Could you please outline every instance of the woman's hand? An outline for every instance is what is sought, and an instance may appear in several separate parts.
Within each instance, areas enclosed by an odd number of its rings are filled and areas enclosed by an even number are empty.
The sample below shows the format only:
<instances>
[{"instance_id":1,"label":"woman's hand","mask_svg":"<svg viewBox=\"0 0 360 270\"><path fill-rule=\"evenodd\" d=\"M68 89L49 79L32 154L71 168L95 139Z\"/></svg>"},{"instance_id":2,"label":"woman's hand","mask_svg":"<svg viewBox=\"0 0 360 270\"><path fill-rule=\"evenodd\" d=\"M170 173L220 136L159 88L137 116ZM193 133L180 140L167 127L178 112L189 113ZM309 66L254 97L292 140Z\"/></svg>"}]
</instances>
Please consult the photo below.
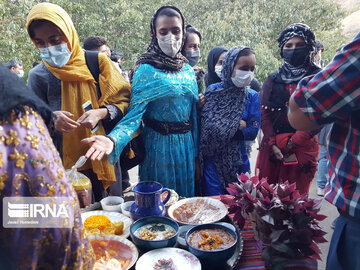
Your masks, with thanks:
<instances>
[{"instance_id":1,"label":"woman's hand","mask_svg":"<svg viewBox=\"0 0 360 270\"><path fill-rule=\"evenodd\" d=\"M113 141L108 138L105 136L100 135L96 135L89 138L84 138L86 139L81 140L81 143L88 144L92 143L91 147L90 148L85 155L86 158L90 158L92 160L100 160L102 159L104 155L108 155L113 151L114 145Z\"/></svg>"},{"instance_id":2,"label":"woman's hand","mask_svg":"<svg viewBox=\"0 0 360 270\"><path fill-rule=\"evenodd\" d=\"M276 159L281 160L279 161L283 160L283 156L284 157L279 147L275 145L272 145L271 148L272 152Z\"/></svg>"},{"instance_id":3,"label":"woman's hand","mask_svg":"<svg viewBox=\"0 0 360 270\"><path fill-rule=\"evenodd\" d=\"M55 116L56 114L55 125L55 129L61 132L71 133L72 132L81 125L72 119L74 115L72 113L65 111L54 111Z\"/></svg>"},{"instance_id":4,"label":"woman's hand","mask_svg":"<svg viewBox=\"0 0 360 270\"><path fill-rule=\"evenodd\" d=\"M93 109L86 112L80 117L77 121L81 126L89 129L93 129L97 124L100 120L105 119L108 115L108 110L105 108L102 108L98 109Z\"/></svg>"},{"instance_id":5,"label":"woman's hand","mask_svg":"<svg viewBox=\"0 0 360 270\"><path fill-rule=\"evenodd\" d=\"M238 129L241 130L245 128L247 127L245 126L247 126L245 121L243 120L240 121L240 127L239 125Z\"/></svg>"},{"instance_id":6,"label":"woman's hand","mask_svg":"<svg viewBox=\"0 0 360 270\"><path fill-rule=\"evenodd\" d=\"M206 101L205 96L203 94L199 94L199 100L197 104L197 108L202 108L204 105Z\"/></svg>"},{"instance_id":7,"label":"woman's hand","mask_svg":"<svg viewBox=\"0 0 360 270\"><path fill-rule=\"evenodd\" d=\"M292 150L295 146L291 139L291 136L288 140L287 144L285 148L286 153L287 152L291 152L289 151Z\"/></svg>"}]
</instances>

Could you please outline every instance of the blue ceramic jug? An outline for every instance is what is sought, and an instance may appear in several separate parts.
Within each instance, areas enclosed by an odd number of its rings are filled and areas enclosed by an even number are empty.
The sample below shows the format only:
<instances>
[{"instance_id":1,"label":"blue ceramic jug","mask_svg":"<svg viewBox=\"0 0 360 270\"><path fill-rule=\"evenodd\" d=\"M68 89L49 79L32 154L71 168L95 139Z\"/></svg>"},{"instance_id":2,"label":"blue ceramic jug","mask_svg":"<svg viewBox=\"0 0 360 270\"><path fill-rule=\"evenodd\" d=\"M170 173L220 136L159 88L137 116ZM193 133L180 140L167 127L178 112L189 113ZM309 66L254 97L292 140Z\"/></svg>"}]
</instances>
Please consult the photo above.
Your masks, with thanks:
<instances>
[{"instance_id":1,"label":"blue ceramic jug","mask_svg":"<svg viewBox=\"0 0 360 270\"><path fill-rule=\"evenodd\" d=\"M165 205L170 198L171 194L170 190L164 188L160 183L153 181L146 182L139 182L132 190L134 193L135 201L132 205L130 209L130 216L134 221L140 218L148 216L164 216L165 212ZM167 197L162 202L161 198L161 194L164 192L168 192Z\"/></svg>"}]
</instances>

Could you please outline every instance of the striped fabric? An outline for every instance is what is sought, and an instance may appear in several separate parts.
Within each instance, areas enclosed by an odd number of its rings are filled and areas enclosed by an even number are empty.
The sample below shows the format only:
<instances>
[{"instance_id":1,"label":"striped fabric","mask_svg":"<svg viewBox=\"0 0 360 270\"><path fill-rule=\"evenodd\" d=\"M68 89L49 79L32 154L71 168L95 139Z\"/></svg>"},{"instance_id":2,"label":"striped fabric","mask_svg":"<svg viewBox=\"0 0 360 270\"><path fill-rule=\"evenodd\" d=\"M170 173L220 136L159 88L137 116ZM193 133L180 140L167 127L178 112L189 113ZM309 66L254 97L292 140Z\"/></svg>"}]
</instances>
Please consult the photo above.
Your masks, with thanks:
<instances>
[{"instance_id":1,"label":"striped fabric","mask_svg":"<svg viewBox=\"0 0 360 270\"><path fill-rule=\"evenodd\" d=\"M265 270L264 262L261 258L261 252L256 247L256 241L254 238L254 230L251 221L247 220L244 227L241 231L244 242L243 252L237 264L234 269L237 270L249 269L254 270ZM304 259L300 260L293 261L284 269L292 270L296 269L297 270L317 270L317 261L310 259ZM214 196L211 198L219 199L220 201L220 196Z\"/></svg>"},{"instance_id":2,"label":"striped fabric","mask_svg":"<svg viewBox=\"0 0 360 270\"><path fill-rule=\"evenodd\" d=\"M324 125L330 123L334 123L333 128L330 134L330 140L328 148L330 157L330 178L327 184L325 192L325 198L336 206L340 210L354 217L360 219L360 186L359 182L360 176L360 32L355 39L340 51L329 65L311 79L307 78L299 82L299 86L294 95L295 101L300 108L308 117L312 121L320 125Z\"/></svg>"},{"instance_id":3,"label":"striped fabric","mask_svg":"<svg viewBox=\"0 0 360 270\"><path fill-rule=\"evenodd\" d=\"M247 220L245 226L241 232L244 240L244 247L243 252L237 265L234 269L238 270L247 269L256 270L261 269L265 269L264 261L262 261L261 256L261 252L257 250L256 245L256 241L254 238L254 231L250 220ZM317 270L317 262L311 259L304 259L302 260L293 261L284 269L311 270Z\"/></svg>"}]
</instances>

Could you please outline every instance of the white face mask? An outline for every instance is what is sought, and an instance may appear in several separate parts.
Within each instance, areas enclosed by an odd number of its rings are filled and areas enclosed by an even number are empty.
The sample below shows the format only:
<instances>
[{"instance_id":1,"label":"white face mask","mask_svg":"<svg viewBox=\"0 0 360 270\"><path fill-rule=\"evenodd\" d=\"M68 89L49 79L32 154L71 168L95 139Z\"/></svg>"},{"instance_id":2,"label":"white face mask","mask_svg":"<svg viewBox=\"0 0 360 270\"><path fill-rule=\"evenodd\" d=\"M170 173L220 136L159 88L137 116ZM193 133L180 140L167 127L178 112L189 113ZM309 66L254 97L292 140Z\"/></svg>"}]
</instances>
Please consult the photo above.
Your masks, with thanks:
<instances>
[{"instance_id":1,"label":"white face mask","mask_svg":"<svg viewBox=\"0 0 360 270\"><path fill-rule=\"evenodd\" d=\"M164 53L165 54L172 58L178 53L180 49L182 44L182 40L174 35L170 34L169 34L164 37L160 38L157 39L160 48Z\"/></svg>"},{"instance_id":2,"label":"white face mask","mask_svg":"<svg viewBox=\"0 0 360 270\"><path fill-rule=\"evenodd\" d=\"M254 78L254 72L241 70L236 70L236 72L235 77L232 77L231 79L233 83L236 87L241 88L249 86L251 82Z\"/></svg>"},{"instance_id":3,"label":"white face mask","mask_svg":"<svg viewBox=\"0 0 360 270\"><path fill-rule=\"evenodd\" d=\"M216 66L215 67L215 72L219 78L221 78L222 66L223 65L218 65Z\"/></svg>"},{"instance_id":4,"label":"white face mask","mask_svg":"<svg viewBox=\"0 0 360 270\"><path fill-rule=\"evenodd\" d=\"M21 78L24 76L24 71L22 70L21 69L17 75L20 79Z\"/></svg>"}]
</instances>

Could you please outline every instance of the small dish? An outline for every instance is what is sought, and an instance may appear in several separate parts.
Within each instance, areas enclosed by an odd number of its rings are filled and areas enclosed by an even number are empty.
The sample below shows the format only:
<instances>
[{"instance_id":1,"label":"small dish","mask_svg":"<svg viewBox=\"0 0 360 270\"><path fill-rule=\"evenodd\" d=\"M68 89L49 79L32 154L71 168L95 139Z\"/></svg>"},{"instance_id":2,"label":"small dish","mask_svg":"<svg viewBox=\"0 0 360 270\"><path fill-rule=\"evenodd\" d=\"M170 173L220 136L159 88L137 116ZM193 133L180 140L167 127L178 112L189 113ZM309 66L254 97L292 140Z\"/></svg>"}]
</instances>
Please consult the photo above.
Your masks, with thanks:
<instances>
[{"instance_id":1,"label":"small dish","mask_svg":"<svg viewBox=\"0 0 360 270\"><path fill-rule=\"evenodd\" d=\"M131 238L134 244L140 249L144 251L148 251L154 249L168 247L172 247L176 244L178 235L179 226L176 221L166 217L158 216L154 216L150 217L146 217L138 220L130 226L130 232ZM144 226L152 224L161 225L163 224L171 227L171 229L175 230L175 234L168 238L160 240L149 240L143 239L135 235L137 230ZM150 229L145 229L153 233L152 228ZM163 230L159 230L158 232Z\"/></svg>"},{"instance_id":2,"label":"small dish","mask_svg":"<svg viewBox=\"0 0 360 270\"><path fill-rule=\"evenodd\" d=\"M137 262L135 268L137 270L160 269L170 269L193 270L201 270L201 265L198 259L194 255L187 251L182 249L176 248L162 248L160 249L156 249L148 252L142 255ZM159 264L163 263L172 264L173 268L167 267L169 268L160 268Z\"/></svg>"},{"instance_id":3,"label":"small dish","mask_svg":"<svg viewBox=\"0 0 360 270\"><path fill-rule=\"evenodd\" d=\"M171 194L170 197L170 198L165 205L165 207L168 207L172 205L178 201L179 200L179 196L176 192L175 190L171 189L169 189ZM162 193L161 198L163 200L165 200L167 193Z\"/></svg>"},{"instance_id":4,"label":"small dish","mask_svg":"<svg viewBox=\"0 0 360 270\"><path fill-rule=\"evenodd\" d=\"M131 205L135 202L133 201L128 201L121 204L121 210L123 214L129 217L130 217L130 211Z\"/></svg>"},{"instance_id":5,"label":"small dish","mask_svg":"<svg viewBox=\"0 0 360 270\"><path fill-rule=\"evenodd\" d=\"M107 197L102 199L100 202L103 210L107 211L120 212L121 212L121 206L123 202L124 204L124 200L122 197L116 196L109 196Z\"/></svg>"}]
</instances>

